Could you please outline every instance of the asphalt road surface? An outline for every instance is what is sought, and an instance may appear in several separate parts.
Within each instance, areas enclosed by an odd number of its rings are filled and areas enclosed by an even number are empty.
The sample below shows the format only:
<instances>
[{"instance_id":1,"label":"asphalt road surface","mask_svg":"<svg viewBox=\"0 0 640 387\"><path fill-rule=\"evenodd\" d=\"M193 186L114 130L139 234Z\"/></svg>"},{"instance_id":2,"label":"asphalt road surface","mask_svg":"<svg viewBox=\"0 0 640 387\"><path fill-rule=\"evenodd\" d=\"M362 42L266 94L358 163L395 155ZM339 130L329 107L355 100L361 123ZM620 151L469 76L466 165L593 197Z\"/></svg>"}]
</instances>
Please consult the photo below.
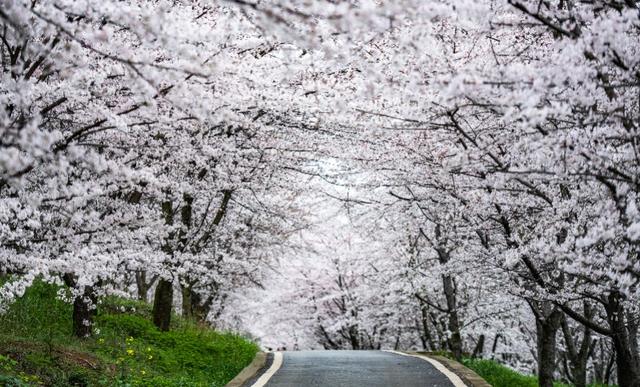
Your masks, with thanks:
<instances>
[{"instance_id":1,"label":"asphalt road surface","mask_svg":"<svg viewBox=\"0 0 640 387\"><path fill-rule=\"evenodd\" d=\"M271 356L264 370L246 384L246 386L263 387L306 387L319 386L408 387L455 387L452 381L429 362L423 359L382 351L293 351Z\"/></svg>"}]
</instances>

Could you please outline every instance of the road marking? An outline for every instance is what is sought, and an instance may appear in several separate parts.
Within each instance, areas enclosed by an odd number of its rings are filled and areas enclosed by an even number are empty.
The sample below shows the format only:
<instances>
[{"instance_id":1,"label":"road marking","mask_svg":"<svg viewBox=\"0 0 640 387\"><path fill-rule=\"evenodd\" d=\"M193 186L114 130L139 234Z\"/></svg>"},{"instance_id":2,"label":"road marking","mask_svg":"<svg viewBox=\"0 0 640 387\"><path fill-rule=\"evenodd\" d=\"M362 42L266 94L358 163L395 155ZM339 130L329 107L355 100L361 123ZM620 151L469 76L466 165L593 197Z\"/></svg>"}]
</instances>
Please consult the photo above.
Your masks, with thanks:
<instances>
[{"instance_id":1,"label":"road marking","mask_svg":"<svg viewBox=\"0 0 640 387\"><path fill-rule=\"evenodd\" d=\"M429 357L416 354L410 354L392 350L386 350L384 351L404 356L415 357L427 361L432 364L435 368L447 377L452 383L456 387L467 387L465 383L461 380L459 376L452 372L448 369L441 363Z\"/></svg>"},{"instance_id":2,"label":"road marking","mask_svg":"<svg viewBox=\"0 0 640 387\"><path fill-rule=\"evenodd\" d=\"M274 352L274 357L272 365L270 367L251 387L261 387L265 386L272 376L278 371L281 366L283 362L283 354L280 352Z\"/></svg>"}]
</instances>

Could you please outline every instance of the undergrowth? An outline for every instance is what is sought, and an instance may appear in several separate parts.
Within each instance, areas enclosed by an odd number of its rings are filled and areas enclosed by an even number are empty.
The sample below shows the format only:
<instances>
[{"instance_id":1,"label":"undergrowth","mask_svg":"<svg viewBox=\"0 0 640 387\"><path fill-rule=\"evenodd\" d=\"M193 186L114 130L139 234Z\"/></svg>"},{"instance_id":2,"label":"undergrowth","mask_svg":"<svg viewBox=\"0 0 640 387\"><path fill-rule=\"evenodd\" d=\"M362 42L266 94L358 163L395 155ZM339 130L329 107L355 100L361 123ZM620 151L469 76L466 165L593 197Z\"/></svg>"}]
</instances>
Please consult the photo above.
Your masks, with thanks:
<instances>
[{"instance_id":1,"label":"undergrowth","mask_svg":"<svg viewBox=\"0 0 640 387\"><path fill-rule=\"evenodd\" d=\"M251 361L258 349L256 344L231 333L220 333L175 316L171 332L160 332L150 321L151 307L146 303L112 297L101 300L96 320L94 337L81 340L72 336L71 305L59 299L60 287L37 281L4 314L0 314L0 386L7 386L198 386L223 386Z\"/></svg>"},{"instance_id":2,"label":"undergrowth","mask_svg":"<svg viewBox=\"0 0 640 387\"><path fill-rule=\"evenodd\" d=\"M473 370L493 387L538 387L538 378L530 375L524 375L493 360L481 359L472 359L468 358L461 361L465 366ZM555 382L553 387L569 387L570 385L559 382ZM593 384L589 387L605 387L607 386Z\"/></svg>"}]
</instances>

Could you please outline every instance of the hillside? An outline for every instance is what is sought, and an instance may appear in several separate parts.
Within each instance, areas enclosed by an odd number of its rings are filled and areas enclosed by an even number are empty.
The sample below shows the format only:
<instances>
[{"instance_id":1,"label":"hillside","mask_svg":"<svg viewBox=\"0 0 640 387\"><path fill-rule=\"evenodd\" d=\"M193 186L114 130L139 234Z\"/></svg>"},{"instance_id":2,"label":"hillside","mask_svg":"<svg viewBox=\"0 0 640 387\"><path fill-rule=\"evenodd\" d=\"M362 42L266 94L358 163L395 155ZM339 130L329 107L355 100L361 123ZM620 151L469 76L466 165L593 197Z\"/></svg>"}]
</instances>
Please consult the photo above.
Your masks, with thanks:
<instances>
[{"instance_id":1,"label":"hillside","mask_svg":"<svg viewBox=\"0 0 640 387\"><path fill-rule=\"evenodd\" d=\"M258 350L258 346L244 338L231 333L220 333L175 316L171 332L159 332L149 319L150 306L145 303L117 298L102 299L97 312L94 338L78 339L71 335L71 305L56 298L60 288L54 285L37 282L0 317L0 385L12 386L223 386L251 361Z\"/></svg>"}]
</instances>

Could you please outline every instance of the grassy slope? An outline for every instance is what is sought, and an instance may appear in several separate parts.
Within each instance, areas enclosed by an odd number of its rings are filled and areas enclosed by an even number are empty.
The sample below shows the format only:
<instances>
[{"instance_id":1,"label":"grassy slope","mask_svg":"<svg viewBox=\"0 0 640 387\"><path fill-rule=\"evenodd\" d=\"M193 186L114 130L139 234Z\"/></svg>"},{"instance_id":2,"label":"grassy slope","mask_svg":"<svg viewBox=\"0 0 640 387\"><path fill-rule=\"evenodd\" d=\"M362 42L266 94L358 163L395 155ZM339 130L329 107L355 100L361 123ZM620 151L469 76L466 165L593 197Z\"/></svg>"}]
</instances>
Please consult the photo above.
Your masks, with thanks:
<instances>
[{"instance_id":1,"label":"grassy slope","mask_svg":"<svg viewBox=\"0 0 640 387\"><path fill-rule=\"evenodd\" d=\"M494 387L538 387L538 379L534 376L524 375L519 373L492 360L470 359L464 359L463 364L474 371ZM569 385L558 382L554 383L554 387L567 387ZM592 387L606 387L604 386L592 385Z\"/></svg>"},{"instance_id":2,"label":"grassy slope","mask_svg":"<svg viewBox=\"0 0 640 387\"><path fill-rule=\"evenodd\" d=\"M251 361L258 350L258 346L234 334L218 333L175 317L172 332L159 332L149 320L150 308L147 304L114 298L104 300L100 306L96 326L98 334L92 338L81 340L71 336L71 305L56 299L58 287L38 282L4 314L0 316L0 385L13 386L36 385L59 386L223 386Z\"/></svg>"}]
</instances>

